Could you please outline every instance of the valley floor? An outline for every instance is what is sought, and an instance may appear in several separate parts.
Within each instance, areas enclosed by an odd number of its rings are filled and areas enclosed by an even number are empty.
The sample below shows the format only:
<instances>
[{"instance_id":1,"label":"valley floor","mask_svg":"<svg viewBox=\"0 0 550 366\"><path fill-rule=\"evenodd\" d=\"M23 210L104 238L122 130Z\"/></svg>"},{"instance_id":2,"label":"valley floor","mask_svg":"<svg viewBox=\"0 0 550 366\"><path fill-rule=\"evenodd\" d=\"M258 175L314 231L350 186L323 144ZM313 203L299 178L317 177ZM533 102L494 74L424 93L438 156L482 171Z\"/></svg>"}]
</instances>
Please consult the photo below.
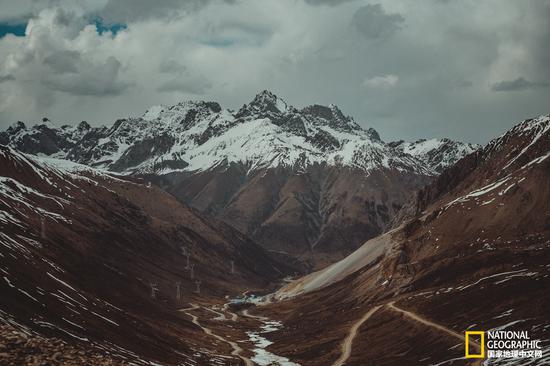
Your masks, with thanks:
<instances>
[{"instance_id":1,"label":"valley floor","mask_svg":"<svg viewBox=\"0 0 550 366\"><path fill-rule=\"evenodd\" d=\"M453 287L434 288L400 294L375 301L350 305L343 302L337 307L332 307L323 301L323 290L281 302L271 302L271 296L259 297L249 296L222 304L211 303L194 305L181 311L202 327L219 356L199 364L226 365L332 366L397 365L543 365L550 361L548 350L550 343L543 335L550 324L545 308L550 281L548 265L536 260L525 270L518 266L515 270L490 273L472 282ZM485 360L464 358L465 330L498 330L528 330L533 339L541 339L543 344L543 358L530 360L513 359ZM478 352L481 345L470 339L470 350Z\"/></svg>"},{"instance_id":2,"label":"valley floor","mask_svg":"<svg viewBox=\"0 0 550 366\"><path fill-rule=\"evenodd\" d=\"M359 302L343 301L336 305L326 295L335 289L327 288L283 301L276 301L273 294L255 295L248 291L235 298L199 297L177 309L178 315L193 323L203 348L195 349L194 358L186 360L184 365L305 366L426 365L543 365L550 361L548 353L549 342L541 336L550 324L545 308L547 301L547 290L550 286L549 268L543 257L533 257L512 269L489 273L468 283L417 290ZM125 360L113 358L106 354L66 343L62 340L26 335L8 325L0 327L0 365L38 365L42 364L65 365L91 364L96 365L126 365ZM543 341L545 352L542 358L526 364L520 360L505 362L490 362L482 360L465 360L464 355L464 330L513 329L518 325ZM470 340L470 348L478 352L480 345ZM346 287L352 279L346 279L339 287Z\"/></svg>"},{"instance_id":3,"label":"valley floor","mask_svg":"<svg viewBox=\"0 0 550 366\"><path fill-rule=\"evenodd\" d=\"M254 314L261 313L263 306L231 310L228 302L223 306L207 304L201 305L193 304L189 307L178 310L191 319L196 325L202 329L205 335L211 338L212 345L218 354L213 352L211 360L203 360L204 364L220 365L263 365L296 366L300 364L271 352L267 347L273 344L269 339L269 333L282 329L282 323L264 316ZM368 360L358 357L354 352L354 343L360 343L362 351L369 336L363 332L364 328L369 328L366 323L372 320L375 324L382 320L391 323L399 322L399 328L407 331L411 328L427 334L427 338L440 338L446 348L457 342L460 347L464 344L464 336L442 324L436 323L414 312L406 310L397 305L394 300L386 303L373 306L360 318L343 328L344 336L336 349L326 349L327 353L340 355L335 361L310 359L308 365L323 365L340 366L356 364L368 364ZM481 365L481 360L471 362L463 362L464 365ZM479 345L471 340L470 344L473 349L479 351ZM455 359L448 364L457 365L459 360ZM405 354L402 364L407 364ZM391 342L385 346L392 348ZM373 339L377 332L373 332Z\"/></svg>"}]
</instances>

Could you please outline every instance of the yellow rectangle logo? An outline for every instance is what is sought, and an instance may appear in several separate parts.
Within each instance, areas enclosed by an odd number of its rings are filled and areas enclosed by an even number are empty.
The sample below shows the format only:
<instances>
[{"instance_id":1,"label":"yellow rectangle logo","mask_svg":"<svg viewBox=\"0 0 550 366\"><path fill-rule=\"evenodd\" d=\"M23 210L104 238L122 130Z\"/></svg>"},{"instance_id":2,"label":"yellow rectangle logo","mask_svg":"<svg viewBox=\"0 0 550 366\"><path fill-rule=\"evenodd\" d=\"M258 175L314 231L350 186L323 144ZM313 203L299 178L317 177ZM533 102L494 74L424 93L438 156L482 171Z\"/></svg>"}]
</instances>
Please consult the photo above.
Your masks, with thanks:
<instances>
[{"instance_id":1,"label":"yellow rectangle logo","mask_svg":"<svg viewBox=\"0 0 550 366\"><path fill-rule=\"evenodd\" d=\"M483 331L466 331L465 334L465 358L485 358L485 332ZM474 341L470 341L470 337L471 335L480 336L480 343L479 345L480 353L470 353L470 348L471 344L476 345L478 344Z\"/></svg>"}]
</instances>

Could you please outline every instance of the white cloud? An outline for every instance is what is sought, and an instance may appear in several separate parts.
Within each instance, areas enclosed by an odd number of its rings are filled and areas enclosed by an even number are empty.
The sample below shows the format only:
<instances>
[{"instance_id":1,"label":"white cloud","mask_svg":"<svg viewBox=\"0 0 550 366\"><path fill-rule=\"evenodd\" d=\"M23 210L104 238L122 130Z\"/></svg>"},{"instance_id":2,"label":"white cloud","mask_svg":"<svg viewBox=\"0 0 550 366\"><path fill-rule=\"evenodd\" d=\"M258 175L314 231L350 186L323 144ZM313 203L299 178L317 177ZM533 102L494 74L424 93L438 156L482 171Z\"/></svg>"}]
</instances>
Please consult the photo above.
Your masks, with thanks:
<instances>
[{"instance_id":1,"label":"white cloud","mask_svg":"<svg viewBox=\"0 0 550 366\"><path fill-rule=\"evenodd\" d=\"M371 88L384 89L392 88L397 85L399 81L399 76L391 74L386 74L388 75L376 76L365 79L363 83L363 86Z\"/></svg>"},{"instance_id":2,"label":"white cloud","mask_svg":"<svg viewBox=\"0 0 550 366\"><path fill-rule=\"evenodd\" d=\"M25 37L8 36L0 40L0 74L10 78L9 85L1 85L0 89L9 88L10 103L0 105L0 117L9 114L14 119L37 119L39 115L44 115L49 110L57 110L62 103L79 97L104 98L122 94L132 84L122 79L123 66L117 55L112 52L113 44L117 42L108 32L100 36L96 31L95 25L90 25L84 20L82 12L77 9L48 8L42 10L28 22Z\"/></svg>"},{"instance_id":3,"label":"white cloud","mask_svg":"<svg viewBox=\"0 0 550 366\"><path fill-rule=\"evenodd\" d=\"M25 37L14 37L8 42L0 44L6 51L6 57L0 60L0 74L10 75L17 82L17 87L24 89L28 92L45 87L75 95L94 95L99 96L115 94L124 90L126 83L119 80L119 74L121 67L120 61L109 52L102 52L103 47L113 42L112 38L107 35L101 36L96 33L95 26L87 24L75 13L58 8L53 10L47 9L42 11L37 17L30 20L27 28Z\"/></svg>"}]
</instances>

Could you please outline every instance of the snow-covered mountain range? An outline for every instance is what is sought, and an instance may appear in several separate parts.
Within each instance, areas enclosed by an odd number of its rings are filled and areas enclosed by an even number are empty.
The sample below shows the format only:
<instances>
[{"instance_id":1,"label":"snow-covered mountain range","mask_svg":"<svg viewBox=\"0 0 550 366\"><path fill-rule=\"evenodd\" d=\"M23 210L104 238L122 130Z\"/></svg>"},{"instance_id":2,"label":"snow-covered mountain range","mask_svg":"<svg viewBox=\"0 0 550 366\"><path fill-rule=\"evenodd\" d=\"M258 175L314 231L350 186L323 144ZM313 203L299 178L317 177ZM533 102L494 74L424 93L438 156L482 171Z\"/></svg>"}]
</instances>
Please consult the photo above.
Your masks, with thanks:
<instances>
[{"instance_id":1,"label":"snow-covered mountain range","mask_svg":"<svg viewBox=\"0 0 550 366\"><path fill-rule=\"evenodd\" d=\"M0 143L26 153L68 160L103 170L144 177L193 207L223 220L271 250L293 254L314 262L313 253L324 252L322 260L348 253L366 240L389 228L394 217L413 192L421 188L445 168L475 149L475 146L443 139L413 142L384 142L375 130L363 128L334 105L312 105L298 110L269 91L261 91L253 100L236 111L224 109L216 102L189 101L170 106L153 106L141 116L117 120L112 126L93 127L84 121L74 126L55 127L48 119L29 127L19 121L0 134Z\"/></svg>"},{"instance_id":2,"label":"snow-covered mountain range","mask_svg":"<svg viewBox=\"0 0 550 366\"><path fill-rule=\"evenodd\" d=\"M269 91L262 91L249 103L236 112L224 109L216 102L188 101L171 106L152 106L142 116L117 120L111 127L91 127L86 121L74 126L56 127L47 119L29 128L19 121L0 134L0 142L27 153L47 155L122 173L165 174L176 171L204 171L221 164L242 163L252 170L282 166L289 166L298 169L314 164L340 165L358 168L366 172L380 167L412 171L425 175L433 175L475 149L473 145L456 142L445 139L385 144L374 129L363 129L350 117L344 115L336 105L314 105L299 109L291 106Z\"/></svg>"}]
</instances>

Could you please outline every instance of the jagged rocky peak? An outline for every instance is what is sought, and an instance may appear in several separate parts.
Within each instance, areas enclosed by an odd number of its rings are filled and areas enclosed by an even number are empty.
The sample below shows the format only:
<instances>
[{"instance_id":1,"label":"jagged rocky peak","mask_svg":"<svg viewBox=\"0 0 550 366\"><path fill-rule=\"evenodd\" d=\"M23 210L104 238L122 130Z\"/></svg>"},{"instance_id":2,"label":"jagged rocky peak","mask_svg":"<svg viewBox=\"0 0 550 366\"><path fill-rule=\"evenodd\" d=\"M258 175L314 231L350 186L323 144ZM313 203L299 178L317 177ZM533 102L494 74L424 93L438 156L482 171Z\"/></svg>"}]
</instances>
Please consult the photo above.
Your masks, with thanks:
<instances>
[{"instance_id":1,"label":"jagged rocky peak","mask_svg":"<svg viewBox=\"0 0 550 366\"><path fill-rule=\"evenodd\" d=\"M366 132L367 132L367 134L371 139L375 141L382 142L382 140L378 132L373 128L368 128Z\"/></svg>"},{"instance_id":2,"label":"jagged rocky peak","mask_svg":"<svg viewBox=\"0 0 550 366\"><path fill-rule=\"evenodd\" d=\"M277 111L283 113L287 110L287 103L272 92L267 90L263 90L255 96L254 100L249 105L261 107L277 112Z\"/></svg>"},{"instance_id":3,"label":"jagged rocky peak","mask_svg":"<svg viewBox=\"0 0 550 366\"><path fill-rule=\"evenodd\" d=\"M239 111L234 115L238 118L256 117L257 118L267 118L286 113L290 108L286 102L270 91L266 90L263 90L255 96L253 100L248 104L243 105Z\"/></svg>"},{"instance_id":4,"label":"jagged rocky peak","mask_svg":"<svg viewBox=\"0 0 550 366\"><path fill-rule=\"evenodd\" d=\"M303 108L300 112L313 120L317 124L326 125L337 130L349 132L356 131L361 131L362 129L354 120L352 117L344 115L340 109L336 105L332 104L326 106L315 104Z\"/></svg>"},{"instance_id":5,"label":"jagged rocky peak","mask_svg":"<svg viewBox=\"0 0 550 366\"><path fill-rule=\"evenodd\" d=\"M41 130L42 129L58 129L58 127L53 124L51 120L46 117L43 117L40 122L35 123L33 126L33 128Z\"/></svg>"},{"instance_id":6,"label":"jagged rocky peak","mask_svg":"<svg viewBox=\"0 0 550 366\"><path fill-rule=\"evenodd\" d=\"M175 105L171 106L158 105L149 108L142 117L143 120L150 121L158 121L170 125L182 125L185 129L193 125L199 120L206 118L213 114L220 113L222 110L221 106L216 102L208 101L183 101Z\"/></svg>"},{"instance_id":7,"label":"jagged rocky peak","mask_svg":"<svg viewBox=\"0 0 550 366\"><path fill-rule=\"evenodd\" d=\"M16 133L20 131L25 130L27 127L24 122L20 121L17 121L8 127L7 130L8 133Z\"/></svg>"},{"instance_id":8,"label":"jagged rocky peak","mask_svg":"<svg viewBox=\"0 0 550 366\"><path fill-rule=\"evenodd\" d=\"M81 121L77 126L77 130L81 131L90 130L91 128L91 127L88 122L84 121Z\"/></svg>"},{"instance_id":9,"label":"jagged rocky peak","mask_svg":"<svg viewBox=\"0 0 550 366\"><path fill-rule=\"evenodd\" d=\"M336 105L330 104L329 106L325 106L316 104L304 107L302 110L302 112L309 115L327 120L335 118L344 119L346 118Z\"/></svg>"},{"instance_id":10,"label":"jagged rocky peak","mask_svg":"<svg viewBox=\"0 0 550 366\"><path fill-rule=\"evenodd\" d=\"M192 109L201 110L207 111L213 113L217 113L221 111L221 106L216 102L211 101L193 100L185 100L171 106L161 105L156 105L149 108L142 117L143 119L147 120L151 120L156 119L160 117L169 111L187 111Z\"/></svg>"},{"instance_id":11,"label":"jagged rocky peak","mask_svg":"<svg viewBox=\"0 0 550 366\"><path fill-rule=\"evenodd\" d=\"M310 124L312 127L327 126L339 131L351 132L358 131L362 131L362 129L351 117L344 115L340 109L335 105L331 104L327 106L316 104L299 109L286 103L284 100L268 90L263 90L255 96L253 100L248 104L243 105L235 115L236 119L242 119L247 120L252 119L269 118L271 122L292 132L299 135L305 135L307 130L306 125ZM375 140L379 140L378 133L368 133Z\"/></svg>"}]
</instances>

